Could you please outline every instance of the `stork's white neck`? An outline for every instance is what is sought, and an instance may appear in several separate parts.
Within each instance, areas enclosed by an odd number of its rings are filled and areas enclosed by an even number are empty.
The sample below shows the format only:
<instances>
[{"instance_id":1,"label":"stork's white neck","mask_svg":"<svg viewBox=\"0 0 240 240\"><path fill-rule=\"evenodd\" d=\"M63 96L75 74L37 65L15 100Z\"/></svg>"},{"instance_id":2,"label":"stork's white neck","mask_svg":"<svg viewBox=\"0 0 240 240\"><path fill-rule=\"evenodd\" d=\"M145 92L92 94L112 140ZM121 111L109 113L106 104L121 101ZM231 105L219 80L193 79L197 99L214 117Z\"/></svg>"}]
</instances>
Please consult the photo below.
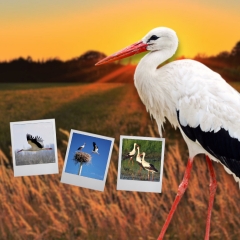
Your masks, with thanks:
<instances>
[{"instance_id":1,"label":"stork's white neck","mask_svg":"<svg viewBox=\"0 0 240 240\"><path fill-rule=\"evenodd\" d=\"M176 116L176 111L174 101L171 95L174 87L171 81L170 73L165 66L158 68L159 65L171 57L175 53L175 49L161 49L163 50L155 51L151 52L144 56L139 63L136 69L134 77L134 82L137 89L140 97L142 101L145 105L147 109L150 113L156 120L159 128L160 136L162 133L161 127L165 121L165 116L176 128L177 124ZM166 98L168 100L166 103ZM168 87L172 87L171 89Z\"/></svg>"},{"instance_id":2,"label":"stork's white neck","mask_svg":"<svg viewBox=\"0 0 240 240\"><path fill-rule=\"evenodd\" d=\"M175 49L174 51L171 49L161 49L163 50L154 51L150 52L143 57L140 61L136 69L136 72L140 70L142 73L142 71L152 73L155 71L156 71L157 67L171 57L172 57L175 52Z\"/></svg>"},{"instance_id":3,"label":"stork's white neck","mask_svg":"<svg viewBox=\"0 0 240 240\"><path fill-rule=\"evenodd\" d=\"M136 155L139 155L139 148L137 148L138 154Z\"/></svg>"}]
</instances>

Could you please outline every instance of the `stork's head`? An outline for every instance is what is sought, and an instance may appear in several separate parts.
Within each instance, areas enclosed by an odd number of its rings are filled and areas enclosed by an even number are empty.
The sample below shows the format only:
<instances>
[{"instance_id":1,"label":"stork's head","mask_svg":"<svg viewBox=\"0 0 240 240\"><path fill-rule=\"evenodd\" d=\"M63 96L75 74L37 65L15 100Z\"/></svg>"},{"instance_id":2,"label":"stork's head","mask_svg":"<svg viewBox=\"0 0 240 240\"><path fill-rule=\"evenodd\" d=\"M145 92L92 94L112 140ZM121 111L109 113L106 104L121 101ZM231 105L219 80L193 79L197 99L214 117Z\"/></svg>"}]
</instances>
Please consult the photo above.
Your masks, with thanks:
<instances>
[{"instance_id":1,"label":"stork's head","mask_svg":"<svg viewBox=\"0 0 240 240\"><path fill-rule=\"evenodd\" d=\"M146 49L149 51L155 51L159 50L168 49L172 50L175 52L177 49L178 43L178 39L176 33L172 29L164 27L159 27L152 30L142 38L142 42L146 44L148 44L147 45Z\"/></svg>"},{"instance_id":2,"label":"stork's head","mask_svg":"<svg viewBox=\"0 0 240 240\"><path fill-rule=\"evenodd\" d=\"M164 27L159 27L152 30L142 38L142 40L127 47L103 59L94 65L100 65L118 60L124 58L143 52L148 51L169 50L174 54L177 49L178 43L178 39L176 33L172 29Z\"/></svg>"},{"instance_id":3,"label":"stork's head","mask_svg":"<svg viewBox=\"0 0 240 240\"><path fill-rule=\"evenodd\" d=\"M142 152L140 156L143 157L145 157L145 152Z\"/></svg>"},{"instance_id":4,"label":"stork's head","mask_svg":"<svg viewBox=\"0 0 240 240\"><path fill-rule=\"evenodd\" d=\"M134 147L136 146L140 146L136 143L134 143Z\"/></svg>"}]
</instances>

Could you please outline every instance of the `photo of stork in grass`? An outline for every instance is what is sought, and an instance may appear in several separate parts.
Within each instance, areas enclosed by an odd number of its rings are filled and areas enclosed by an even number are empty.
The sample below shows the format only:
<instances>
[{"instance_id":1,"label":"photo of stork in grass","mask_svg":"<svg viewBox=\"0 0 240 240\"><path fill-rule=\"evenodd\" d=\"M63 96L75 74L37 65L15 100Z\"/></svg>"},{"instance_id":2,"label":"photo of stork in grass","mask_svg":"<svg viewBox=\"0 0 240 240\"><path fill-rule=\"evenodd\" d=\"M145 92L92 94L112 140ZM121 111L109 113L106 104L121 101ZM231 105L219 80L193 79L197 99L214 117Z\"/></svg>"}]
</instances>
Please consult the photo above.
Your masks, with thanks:
<instances>
[{"instance_id":1,"label":"photo of stork in grass","mask_svg":"<svg viewBox=\"0 0 240 240\"><path fill-rule=\"evenodd\" d=\"M68 146L66 154L64 166L61 180L62 182L74 185L102 191L104 188L105 183L110 160L114 139L103 136L75 130L71 130Z\"/></svg>"},{"instance_id":2,"label":"photo of stork in grass","mask_svg":"<svg viewBox=\"0 0 240 240\"><path fill-rule=\"evenodd\" d=\"M57 152L56 141L55 122L54 118L47 120L41 120L18 122L10 122L11 132L12 147L13 165L15 170L18 176L23 176L28 175L58 173ZM38 167L43 164L45 166Z\"/></svg>"},{"instance_id":3,"label":"photo of stork in grass","mask_svg":"<svg viewBox=\"0 0 240 240\"><path fill-rule=\"evenodd\" d=\"M165 140L161 138L157 138L126 136L120 136L119 166L118 171L118 185L117 189L122 190L148 191L151 189L154 193L156 189L158 193L161 188L163 166L164 152ZM152 185L152 187L148 187Z\"/></svg>"}]
</instances>

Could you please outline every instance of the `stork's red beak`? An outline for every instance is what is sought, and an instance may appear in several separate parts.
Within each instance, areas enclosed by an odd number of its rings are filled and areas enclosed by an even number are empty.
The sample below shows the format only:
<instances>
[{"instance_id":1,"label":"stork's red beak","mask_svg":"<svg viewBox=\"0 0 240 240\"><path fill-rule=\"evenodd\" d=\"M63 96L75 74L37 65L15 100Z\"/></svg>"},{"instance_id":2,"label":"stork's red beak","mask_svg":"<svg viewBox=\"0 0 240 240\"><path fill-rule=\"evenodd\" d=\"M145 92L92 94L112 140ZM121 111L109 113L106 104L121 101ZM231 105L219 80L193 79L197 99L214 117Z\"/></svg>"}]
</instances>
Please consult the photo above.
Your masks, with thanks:
<instances>
[{"instance_id":1,"label":"stork's red beak","mask_svg":"<svg viewBox=\"0 0 240 240\"><path fill-rule=\"evenodd\" d=\"M111 55L101 60L94 65L100 65L108 63L121 59L137 54L148 50L147 49L148 44L144 43L141 41L138 42L133 44Z\"/></svg>"}]
</instances>

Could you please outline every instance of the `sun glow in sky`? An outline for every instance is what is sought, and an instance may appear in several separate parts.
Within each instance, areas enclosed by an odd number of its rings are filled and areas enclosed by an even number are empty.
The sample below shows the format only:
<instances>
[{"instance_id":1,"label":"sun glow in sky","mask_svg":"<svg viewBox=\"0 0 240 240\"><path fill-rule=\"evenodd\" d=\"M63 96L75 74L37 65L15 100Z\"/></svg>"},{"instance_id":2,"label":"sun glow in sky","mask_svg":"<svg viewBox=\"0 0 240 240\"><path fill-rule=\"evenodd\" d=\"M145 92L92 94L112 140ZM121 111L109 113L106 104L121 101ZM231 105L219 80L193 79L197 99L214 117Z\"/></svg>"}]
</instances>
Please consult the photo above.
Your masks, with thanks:
<instances>
[{"instance_id":1,"label":"sun glow in sky","mask_svg":"<svg viewBox=\"0 0 240 240\"><path fill-rule=\"evenodd\" d=\"M22 56L23 57L31 56L34 60L41 59L58 58L65 60L76 57L89 50L96 50L104 53L108 55L126 46L139 40L150 30L155 27L164 26L172 28L177 32L179 39L179 44L178 56L183 55L187 57L193 57L199 54L215 55L224 50L230 51L240 38L239 24L240 20L240 0L197 0L193 1L189 0L173 0L169 1L163 0L144 0L140 1L134 0L122 0L118 1L104 0L91 0L87 1L71 0L67 1L59 0L48 1L12 0L12 1L0 1L0 61L9 60Z\"/></svg>"}]
</instances>

